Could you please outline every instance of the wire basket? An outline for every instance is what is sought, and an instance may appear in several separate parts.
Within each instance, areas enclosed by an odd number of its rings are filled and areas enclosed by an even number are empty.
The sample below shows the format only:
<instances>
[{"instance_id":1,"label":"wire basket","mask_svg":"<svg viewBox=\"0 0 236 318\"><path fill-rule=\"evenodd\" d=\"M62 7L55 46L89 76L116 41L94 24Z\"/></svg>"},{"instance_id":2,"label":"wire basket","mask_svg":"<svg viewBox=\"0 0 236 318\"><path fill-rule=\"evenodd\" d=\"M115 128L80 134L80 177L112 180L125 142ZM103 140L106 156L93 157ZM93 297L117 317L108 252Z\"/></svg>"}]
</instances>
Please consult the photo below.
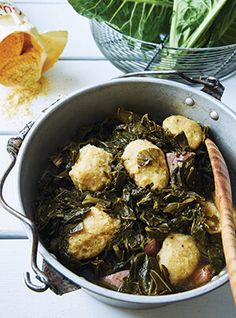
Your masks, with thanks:
<instances>
[{"instance_id":1,"label":"wire basket","mask_svg":"<svg viewBox=\"0 0 236 318\"><path fill-rule=\"evenodd\" d=\"M190 49L169 47L165 45L142 41L125 35L111 27L106 23L100 23L94 20L91 20L91 28L93 36L97 45L105 57L113 63L116 67L125 72L132 72L148 70L174 70L182 71L187 75L192 77L207 76L213 76L219 78L219 79L227 76L236 70L236 44L218 47Z\"/></svg>"}]
</instances>

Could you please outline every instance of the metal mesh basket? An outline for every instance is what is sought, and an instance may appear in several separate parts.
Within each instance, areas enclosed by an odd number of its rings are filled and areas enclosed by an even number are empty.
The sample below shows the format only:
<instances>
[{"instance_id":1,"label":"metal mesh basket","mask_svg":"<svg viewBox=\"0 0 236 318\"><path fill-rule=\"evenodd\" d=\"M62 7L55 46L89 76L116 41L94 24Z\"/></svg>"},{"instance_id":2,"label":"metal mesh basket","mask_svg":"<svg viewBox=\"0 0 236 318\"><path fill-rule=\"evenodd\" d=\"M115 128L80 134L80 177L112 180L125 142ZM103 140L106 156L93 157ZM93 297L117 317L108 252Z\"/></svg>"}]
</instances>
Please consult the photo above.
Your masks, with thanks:
<instances>
[{"instance_id":1,"label":"metal mesh basket","mask_svg":"<svg viewBox=\"0 0 236 318\"><path fill-rule=\"evenodd\" d=\"M213 76L219 78L225 77L236 70L236 44L211 48L186 49L169 47L162 44L158 44L139 40L133 38L125 35L105 23L100 23L92 19L91 24L91 28L93 36L99 48L106 58L112 62L116 67L125 72L130 72L148 70L171 70L173 69L181 71L188 75L193 77L204 76Z\"/></svg>"}]
</instances>

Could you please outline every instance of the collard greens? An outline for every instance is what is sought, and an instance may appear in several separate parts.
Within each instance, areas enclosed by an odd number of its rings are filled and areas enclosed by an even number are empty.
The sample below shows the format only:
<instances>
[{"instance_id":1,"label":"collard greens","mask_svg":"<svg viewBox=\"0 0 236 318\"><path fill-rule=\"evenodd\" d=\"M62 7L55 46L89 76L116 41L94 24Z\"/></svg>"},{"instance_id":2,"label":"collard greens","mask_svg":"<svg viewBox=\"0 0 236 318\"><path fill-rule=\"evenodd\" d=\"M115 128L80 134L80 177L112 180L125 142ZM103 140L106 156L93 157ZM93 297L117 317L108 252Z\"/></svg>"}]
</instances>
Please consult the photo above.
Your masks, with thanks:
<instances>
[{"instance_id":1,"label":"collard greens","mask_svg":"<svg viewBox=\"0 0 236 318\"><path fill-rule=\"evenodd\" d=\"M236 4L235 0L102 0L93 0L89 1L83 0L68 0L77 12L89 18L107 22L125 34L141 40L158 43L164 43L170 46L187 48L192 47L216 46L236 43L236 34L235 30L236 16Z\"/></svg>"},{"instance_id":2,"label":"collard greens","mask_svg":"<svg viewBox=\"0 0 236 318\"><path fill-rule=\"evenodd\" d=\"M166 294L176 292L168 278L168 272L163 268L159 268L156 258L144 253L144 248L149 239L155 239L159 247L169 233L182 233L192 235L195 240L204 260L210 263L216 275L224 267L224 258L219 234L211 235L207 232L205 224L205 216L201 207L201 201L211 197L214 190L214 185L211 167L204 143L200 146L194 155L182 165L178 166L173 172L168 186L162 190L151 191L149 187L139 188L128 175L122 164L120 159L125 147L128 143L137 139L146 139L158 146L166 153L173 152L180 154L190 150L184 133L174 137L168 134L157 124L146 115L142 116L118 109L117 118L104 121L88 127L80 128L79 134L70 142L60 149L52 156L40 182L36 211L36 222L42 240L50 252L55 254L60 261L76 273L98 283L101 277L122 270L129 270L130 274L119 291L136 294L151 295ZM92 206L98 203L103 206L106 212L121 219L121 229L114 239L97 257L84 261L77 261L71 258L67 253L65 236L82 230L82 221ZM114 159L112 164L113 176L112 182L102 191L92 192L87 191L83 192L76 189L68 174L77 157L80 148L89 143L102 148L113 154ZM145 152L139 157L140 165L144 166L154 159L156 154ZM207 131L204 127L206 136Z\"/></svg>"},{"instance_id":3,"label":"collard greens","mask_svg":"<svg viewBox=\"0 0 236 318\"><path fill-rule=\"evenodd\" d=\"M209 37L216 38L218 35L219 38L224 38L225 34L220 34L220 30L217 25L222 26L222 19L226 14L233 4L235 5L235 0L196 0L190 1L184 0L174 0L173 9L173 14L171 23L169 45L173 47L183 47L188 48L205 46L214 42L209 42ZM229 29L231 25L231 21L224 20L223 23L224 32ZM221 15L221 19L216 21L216 27L211 29L213 23L221 12L221 10L225 13ZM236 20L232 15L231 20ZM234 43L236 39L234 34ZM216 40L214 44L217 44Z\"/></svg>"},{"instance_id":4,"label":"collard greens","mask_svg":"<svg viewBox=\"0 0 236 318\"><path fill-rule=\"evenodd\" d=\"M77 1L75 0L68 0L77 12L85 16L100 21L105 21L107 22L122 32L130 36L148 41L159 42L163 40L163 36L168 32L170 18L172 11L172 0L102 0L94 0L90 1L82 0Z\"/></svg>"}]
</instances>

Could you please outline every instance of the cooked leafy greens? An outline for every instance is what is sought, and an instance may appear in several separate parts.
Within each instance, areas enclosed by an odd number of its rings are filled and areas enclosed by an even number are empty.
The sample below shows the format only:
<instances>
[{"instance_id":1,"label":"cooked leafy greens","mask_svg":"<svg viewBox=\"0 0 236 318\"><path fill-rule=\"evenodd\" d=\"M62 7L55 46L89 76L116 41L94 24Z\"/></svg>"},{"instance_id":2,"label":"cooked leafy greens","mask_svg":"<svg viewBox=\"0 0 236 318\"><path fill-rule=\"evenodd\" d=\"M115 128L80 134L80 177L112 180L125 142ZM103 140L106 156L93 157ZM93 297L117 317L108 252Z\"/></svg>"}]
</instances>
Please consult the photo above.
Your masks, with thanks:
<instances>
[{"instance_id":1,"label":"cooked leafy greens","mask_svg":"<svg viewBox=\"0 0 236 318\"><path fill-rule=\"evenodd\" d=\"M211 198L214 187L213 177L211 167L206 149L203 143L189 159L173 171L168 186L161 190L150 190L150 187L141 188L136 185L124 168L120 159L126 145L137 139L146 139L161 148L165 154L172 152L180 154L190 151L187 140L183 132L175 137L166 132L146 115L140 115L119 109L115 118L81 128L76 137L61 148L52 156L39 184L39 190L36 208L36 222L41 239L50 252L56 255L59 260L74 272L94 282L99 283L101 277L123 270L129 270L129 275L118 291L146 295L157 295L173 293L177 290L170 282L167 269L163 266L160 268L156 258L146 254L143 249L151 239L155 239L159 248L169 233L180 233L192 235L202 256L203 261L211 264L213 274L219 273L224 266L224 259L220 234L211 235L207 232L205 224L206 219L200 203L207 198ZM121 227L119 232L103 251L97 256L87 260L79 261L73 258L68 254L66 246L66 238L69 234L81 231L83 225L81 221L85 218L91 207L99 203L112 216L121 218ZM112 154L114 158L112 163L113 177L112 181L105 189L95 192L86 191L82 192L76 189L70 178L68 173L78 157L79 149L88 144L91 144L102 148ZM155 153L143 152L139 159L141 166L149 165L150 161L155 160ZM203 128L206 136L209 130Z\"/></svg>"},{"instance_id":2,"label":"cooked leafy greens","mask_svg":"<svg viewBox=\"0 0 236 318\"><path fill-rule=\"evenodd\" d=\"M83 0L68 0L77 12L89 18L97 20L101 22L105 21L120 31L129 36L142 40L157 43L164 43L172 47L185 47L183 48L210 46L216 46L236 43L236 35L234 26L236 22L236 4L235 0L106 0L102 1L98 0L87 1Z\"/></svg>"}]
</instances>

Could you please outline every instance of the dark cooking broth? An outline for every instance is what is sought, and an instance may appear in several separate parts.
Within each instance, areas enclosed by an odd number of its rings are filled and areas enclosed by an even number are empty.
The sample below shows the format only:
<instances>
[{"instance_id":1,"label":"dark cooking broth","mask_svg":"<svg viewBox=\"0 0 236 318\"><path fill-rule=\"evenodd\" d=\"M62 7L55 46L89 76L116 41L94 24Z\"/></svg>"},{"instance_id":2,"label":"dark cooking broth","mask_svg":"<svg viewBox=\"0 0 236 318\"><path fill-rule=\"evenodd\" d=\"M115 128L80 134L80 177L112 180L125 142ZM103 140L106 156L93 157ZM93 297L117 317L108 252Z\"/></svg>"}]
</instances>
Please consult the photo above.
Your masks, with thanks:
<instances>
[{"instance_id":1,"label":"dark cooking broth","mask_svg":"<svg viewBox=\"0 0 236 318\"><path fill-rule=\"evenodd\" d=\"M74 272L98 284L126 293L146 295L157 295L173 293L194 288L205 283L222 270L225 265L219 229L219 219L217 215L206 212L208 208L213 206L214 181L211 166L204 142L209 133L207 127L202 127L202 139L197 149L190 148L188 136L182 131L176 135L162 128L161 123L156 123L150 120L147 115L141 115L119 109L116 117L80 129L76 136L48 159L48 166L40 181L36 207L36 223L42 240L48 250L56 256L58 260ZM82 183L78 185L71 177L71 169L80 158L82 148L88 145L92 145L112 155L110 165L111 173L103 172L107 181L104 186L93 191L82 187ZM145 140L154 146L138 153L137 164L142 172L156 164L162 151L164 158L178 158L176 165L166 163L168 180L165 186L154 187L153 182L142 187L124 164L123 154L126 146L137 140ZM187 256L196 265L187 265L186 270L181 269L181 263ZM171 261L164 251L165 247L172 251L175 266L171 265ZM91 180L97 172L95 168L87 179ZM179 273L175 273L173 267L179 268ZM178 253L178 245L183 250ZM190 274L190 266L194 267ZM91 253L92 257L85 257Z\"/></svg>"}]
</instances>

